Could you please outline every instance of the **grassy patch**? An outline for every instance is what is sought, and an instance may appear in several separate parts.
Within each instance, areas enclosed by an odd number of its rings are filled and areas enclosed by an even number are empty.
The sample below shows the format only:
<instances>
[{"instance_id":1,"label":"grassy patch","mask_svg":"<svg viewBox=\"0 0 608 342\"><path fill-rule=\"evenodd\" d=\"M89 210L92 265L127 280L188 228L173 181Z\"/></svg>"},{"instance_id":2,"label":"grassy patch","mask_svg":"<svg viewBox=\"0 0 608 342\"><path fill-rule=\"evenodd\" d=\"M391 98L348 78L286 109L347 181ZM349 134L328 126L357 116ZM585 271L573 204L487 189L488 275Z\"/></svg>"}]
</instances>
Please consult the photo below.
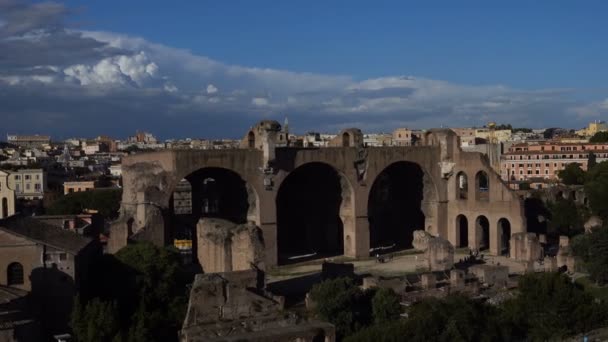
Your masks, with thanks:
<instances>
[{"instance_id":1,"label":"grassy patch","mask_svg":"<svg viewBox=\"0 0 608 342\"><path fill-rule=\"evenodd\" d=\"M595 297L605 302L608 301L608 286L598 286L592 281L587 277L580 277L575 282L579 284L589 293Z\"/></svg>"}]
</instances>

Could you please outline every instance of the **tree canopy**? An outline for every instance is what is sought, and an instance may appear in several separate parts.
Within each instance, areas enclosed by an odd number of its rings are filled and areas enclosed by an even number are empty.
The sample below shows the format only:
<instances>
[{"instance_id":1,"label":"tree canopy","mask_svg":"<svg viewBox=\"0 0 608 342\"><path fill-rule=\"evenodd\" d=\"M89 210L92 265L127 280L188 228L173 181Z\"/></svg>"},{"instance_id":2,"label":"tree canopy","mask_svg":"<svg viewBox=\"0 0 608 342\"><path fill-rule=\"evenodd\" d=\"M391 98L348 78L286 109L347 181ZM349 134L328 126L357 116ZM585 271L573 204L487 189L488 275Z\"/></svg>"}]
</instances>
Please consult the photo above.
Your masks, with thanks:
<instances>
[{"instance_id":1,"label":"tree canopy","mask_svg":"<svg viewBox=\"0 0 608 342\"><path fill-rule=\"evenodd\" d=\"M72 328L79 342L98 341L176 341L178 331L184 319L188 295L186 285L190 280L180 268L179 253L171 248L160 248L148 243L141 242L121 249L115 256L105 255L95 267L94 278L90 280L82 290L73 311ZM105 325L103 329L98 328L101 324ZM113 318L117 318L118 325Z\"/></svg>"},{"instance_id":2,"label":"tree canopy","mask_svg":"<svg viewBox=\"0 0 608 342\"><path fill-rule=\"evenodd\" d=\"M59 215L78 214L82 213L84 209L91 209L98 210L100 215L106 218L117 218L122 196L122 189L103 189L99 190L77 192L68 194L59 198L46 209L47 214L54 215Z\"/></svg>"},{"instance_id":3,"label":"tree canopy","mask_svg":"<svg viewBox=\"0 0 608 342\"><path fill-rule=\"evenodd\" d=\"M595 143L599 143L608 142L608 132L604 131L605 132L598 132L593 135L589 140L589 142Z\"/></svg>"},{"instance_id":4,"label":"tree canopy","mask_svg":"<svg viewBox=\"0 0 608 342\"><path fill-rule=\"evenodd\" d=\"M581 234L572 239L572 243L571 244L573 252L582 259L584 267L589 274L589 277L597 283L601 285L608 284L608 227L604 226L591 232L590 234Z\"/></svg>"},{"instance_id":5,"label":"tree canopy","mask_svg":"<svg viewBox=\"0 0 608 342\"><path fill-rule=\"evenodd\" d=\"M563 184L570 185L580 185L584 184L585 180L585 174L586 174L584 170L582 170L581 165L577 163L571 163L566 165L566 167L562 170L558 171L558 176Z\"/></svg>"},{"instance_id":6,"label":"tree canopy","mask_svg":"<svg viewBox=\"0 0 608 342\"><path fill-rule=\"evenodd\" d=\"M608 162L605 161L598 164L588 171L585 186L585 192L588 198L590 207L593 213L600 216L606 220L608 217Z\"/></svg>"}]
</instances>

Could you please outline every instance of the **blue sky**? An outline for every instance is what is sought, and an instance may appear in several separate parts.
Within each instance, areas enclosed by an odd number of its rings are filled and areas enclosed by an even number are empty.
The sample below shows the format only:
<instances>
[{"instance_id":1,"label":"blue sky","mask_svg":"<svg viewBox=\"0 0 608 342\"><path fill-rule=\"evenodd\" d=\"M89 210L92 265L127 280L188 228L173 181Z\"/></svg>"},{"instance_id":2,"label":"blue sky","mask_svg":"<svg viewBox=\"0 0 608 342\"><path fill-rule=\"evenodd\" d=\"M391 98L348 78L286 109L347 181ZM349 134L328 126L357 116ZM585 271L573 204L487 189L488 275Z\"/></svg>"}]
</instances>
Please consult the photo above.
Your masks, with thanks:
<instances>
[{"instance_id":1,"label":"blue sky","mask_svg":"<svg viewBox=\"0 0 608 342\"><path fill-rule=\"evenodd\" d=\"M605 19L608 5L601 1L511 1L502 3L491 1L263 1L180 1L167 7L167 1L68 1L73 7L83 9L80 19L90 28L128 33L170 46L184 48L226 63L329 74L348 74L360 79L399 74L405 74L470 84L504 84L519 88L558 87L604 87L608 69L603 66L608 57L605 41L608 31Z\"/></svg>"},{"instance_id":2,"label":"blue sky","mask_svg":"<svg viewBox=\"0 0 608 342\"><path fill-rule=\"evenodd\" d=\"M282 119L287 114L296 131L333 131L354 125L368 131L389 131L399 126L420 128L481 125L490 120L534 127L555 126L579 127L592 120L605 118L608 107L606 26L604 18L608 5L601 1L427 1L173 1L68 1L57 3L0 0L0 48L10 52L4 63L0 60L0 92L10 102L0 112L9 118L6 130L26 133L19 122L24 116L40 119L45 123L30 128L60 136L106 134L121 136L138 129L147 129L161 136L237 136L261 118Z\"/></svg>"}]
</instances>

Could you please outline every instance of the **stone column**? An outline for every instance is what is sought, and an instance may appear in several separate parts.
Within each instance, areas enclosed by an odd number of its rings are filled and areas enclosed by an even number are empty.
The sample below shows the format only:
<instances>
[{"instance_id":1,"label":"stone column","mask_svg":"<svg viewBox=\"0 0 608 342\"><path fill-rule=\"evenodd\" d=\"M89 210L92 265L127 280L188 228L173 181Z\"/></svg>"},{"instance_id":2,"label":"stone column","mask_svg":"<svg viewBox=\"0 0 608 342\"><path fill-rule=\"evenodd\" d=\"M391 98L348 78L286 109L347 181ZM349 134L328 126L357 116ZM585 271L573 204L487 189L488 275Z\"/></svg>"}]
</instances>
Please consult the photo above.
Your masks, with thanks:
<instances>
[{"instance_id":1,"label":"stone column","mask_svg":"<svg viewBox=\"0 0 608 342\"><path fill-rule=\"evenodd\" d=\"M501 243L501 229L500 225L496 224L493 227L492 222L494 221L489 220L489 227L488 231L489 235L490 250L490 254L495 255L500 255Z\"/></svg>"},{"instance_id":2,"label":"stone column","mask_svg":"<svg viewBox=\"0 0 608 342\"><path fill-rule=\"evenodd\" d=\"M265 260L266 266L270 268L278 265L278 260L277 237L277 226L276 222L267 222L260 225L263 235L265 246Z\"/></svg>"},{"instance_id":3,"label":"stone column","mask_svg":"<svg viewBox=\"0 0 608 342\"><path fill-rule=\"evenodd\" d=\"M344 225L344 256L357 258L369 256L370 240L369 223L367 215L355 218L352 224Z\"/></svg>"}]
</instances>

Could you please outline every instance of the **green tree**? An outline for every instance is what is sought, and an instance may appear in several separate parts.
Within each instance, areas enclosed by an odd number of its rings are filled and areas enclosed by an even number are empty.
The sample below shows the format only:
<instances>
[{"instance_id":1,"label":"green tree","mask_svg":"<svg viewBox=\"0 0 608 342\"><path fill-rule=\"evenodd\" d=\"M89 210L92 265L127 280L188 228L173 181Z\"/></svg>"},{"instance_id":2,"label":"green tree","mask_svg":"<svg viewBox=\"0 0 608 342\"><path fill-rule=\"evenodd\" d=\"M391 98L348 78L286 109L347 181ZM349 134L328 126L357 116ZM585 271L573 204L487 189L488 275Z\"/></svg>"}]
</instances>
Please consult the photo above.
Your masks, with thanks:
<instances>
[{"instance_id":1,"label":"green tree","mask_svg":"<svg viewBox=\"0 0 608 342\"><path fill-rule=\"evenodd\" d=\"M608 228L604 226L591 232L590 234L581 234L572 239L571 247L575 255L582 259L584 267L589 274L590 278L600 285L604 285L608 283Z\"/></svg>"},{"instance_id":2,"label":"green tree","mask_svg":"<svg viewBox=\"0 0 608 342\"><path fill-rule=\"evenodd\" d=\"M519 184L519 190L530 190L531 188L530 183L526 182L523 182Z\"/></svg>"},{"instance_id":3,"label":"green tree","mask_svg":"<svg viewBox=\"0 0 608 342\"><path fill-rule=\"evenodd\" d=\"M589 152L588 157L587 170L591 170L596 164L597 166L597 159L596 155L592 152Z\"/></svg>"},{"instance_id":4,"label":"green tree","mask_svg":"<svg viewBox=\"0 0 608 342\"><path fill-rule=\"evenodd\" d=\"M589 142L594 143L601 143L608 142L608 132L596 132L589 140Z\"/></svg>"},{"instance_id":5,"label":"green tree","mask_svg":"<svg viewBox=\"0 0 608 342\"><path fill-rule=\"evenodd\" d=\"M427 298L413 305L409 313L409 318L376 325L360 331L345 340L349 342L376 341L386 342L399 341L479 341L490 340L495 341L508 340L508 338L503 338L501 334L502 329L496 322L497 314L496 310L487 305L459 295L453 295L443 299Z\"/></svg>"},{"instance_id":6,"label":"green tree","mask_svg":"<svg viewBox=\"0 0 608 342\"><path fill-rule=\"evenodd\" d=\"M526 274L520 278L518 287L519 295L515 298L502 304L502 311L501 324L515 328L510 332L514 340L522 340L526 339L537 341L559 340L566 336L588 331L598 327L605 323L605 310L601 305L594 302L593 298L566 276L558 273Z\"/></svg>"},{"instance_id":7,"label":"green tree","mask_svg":"<svg viewBox=\"0 0 608 342\"><path fill-rule=\"evenodd\" d=\"M585 186L585 192L589 201L589 206L593 214L598 215L604 219L608 219L608 162L605 161L598 164L590 170L588 171Z\"/></svg>"},{"instance_id":8,"label":"green tree","mask_svg":"<svg viewBox=\"0 0 608 342\"><path fill-rule=\"evenodd\" d=\"M556 236L562 235L573 236L582 232L583 232L584 218L584 210L578 207L574 201L560 198L554 202L546 203L550 214L550 218L547 229L548 234Z\"/></svg>"},{"instance_id":9,"label":"green tree","mask_svg":"<svg viewBox=\"0 0 608 342\"><path fill-rule=\"evenodd\" d=\"M188 294L185 286L190 280L180 267L179 253L172 248L160 248L146 242L140 242L124 248L114 255L105 255L95 266L94 278L81 289L81 298L73 310L72 328L78 340L87 341L88 331L87 322L95 318L102 309L95 309L102 304L118 311L112 315L120 322L119 333L114 336L114 340L131 341L175 341L185 315Z\"/></svg>"},{"instance_id":10,"label":"green tree","mask_svg":"<svg viewBox=\"0 0 608 342\"><path fill-rule=\"evenodd\" d=\"M398 319L401 312L401 305L399 300L399 296L395 293L393 289L389 288L381 288L377 290L372 299L372 305L373 319L375 324L382 323Z\"/></svg>"},{"instance_id":11,"label":"green tree","mask_svg":"<svg viewBox=\"0 0 608 342\"><path fill-rule=\"evenodd\" d=\"M363 309L361 304L364 294L353 282L352 279L343 277L324 281L318 284L314 285L310 293L311 298L316 304L315 311L321 319L328 321L335 325L337 335L342 337L350 335L367 323L363 317L369 316L369 306L367 310Z\"/></svg>"},{"instance_id":12,"label":"green tree","mask_svg":"<svg viewBox=\"0 0 608 342\"><path fill-rule=\"evenodd\" d=\"M570 185L580 185L584 184L585 180L585 172L578 163L570 163L562 170L558 171L558 176L563 184Z\"/></svg>"},{"instance_id":13,"label":"green tree","mask_svg":"<svg viewBox=\"0 0 608 342\"><path fill-rule=\"evenodd\" d=\"M118 310L116 302L105 302L96 298L88 302L86 306L81 304L79 297L77 297L74 306L74 310L72 315L71 324L72 329L79 342L83 342L112 341L120 336L120 325L118 319Z\"/></svg>"},{"instance_id":14,"label":"green tree","mask_svg":"<svg viewBox=\"0 0 608 342\"><path fill-rule=\"evenodd\" d=\"M99 214L106 218L117 218L122 196L122 189L102 189L98 190L70 193L59 198L46 209L47 214L54 215L81 214L84 209L91 209L98 210Z\"/></svg>"}]
</instances>

